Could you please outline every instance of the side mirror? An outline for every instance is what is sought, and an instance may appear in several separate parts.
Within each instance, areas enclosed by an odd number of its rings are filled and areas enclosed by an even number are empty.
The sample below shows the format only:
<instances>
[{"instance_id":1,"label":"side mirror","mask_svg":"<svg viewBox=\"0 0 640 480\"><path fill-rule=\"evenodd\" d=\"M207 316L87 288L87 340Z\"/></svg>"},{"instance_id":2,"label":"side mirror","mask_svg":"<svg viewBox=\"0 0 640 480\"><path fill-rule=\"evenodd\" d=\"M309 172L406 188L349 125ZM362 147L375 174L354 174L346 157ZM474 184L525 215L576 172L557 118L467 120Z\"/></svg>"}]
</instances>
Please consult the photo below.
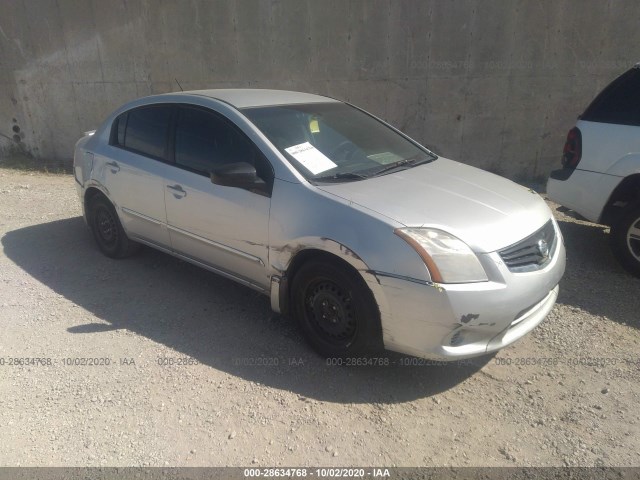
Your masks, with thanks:
<instances>
[{"instance_id":1,"label":"side mirror","mask_svg":"<svg viewBox=\"0 0 640 480\"><path fill-rule=\"evenodd\" d=\"M217 185L240 188L252 191L261 194L267 194L267 185L262 179L258 177L255 167L249 163L245 162L239 162L225 165L214 170L211 174L211 182Z\"/></svg>"}]
</instances>

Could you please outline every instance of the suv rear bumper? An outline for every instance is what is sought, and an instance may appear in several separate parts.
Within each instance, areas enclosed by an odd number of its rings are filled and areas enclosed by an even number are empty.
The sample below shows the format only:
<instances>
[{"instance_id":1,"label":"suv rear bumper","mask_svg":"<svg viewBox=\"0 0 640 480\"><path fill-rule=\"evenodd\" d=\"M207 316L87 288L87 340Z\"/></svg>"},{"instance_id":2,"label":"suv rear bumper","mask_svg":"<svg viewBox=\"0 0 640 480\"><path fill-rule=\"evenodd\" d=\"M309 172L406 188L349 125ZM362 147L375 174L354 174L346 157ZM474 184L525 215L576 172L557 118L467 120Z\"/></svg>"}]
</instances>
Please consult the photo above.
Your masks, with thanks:
<instances>
[{"instance_id":1,"label":"suv rear bumper","mask_svg":"<svg viewBox=\"0 0 640 480\"><path fill-rule=\"evenodd\" d=\"M575 211L590 221L598 223L603 210L616 186L621 182L621 177L577 169L573 170L571 174L563 178L567 174L562 171L567 169L553 171L548 181L546 190L549 199Z\"/></svg>"},{"instance_id":2,"label":"suv rear bumper","mask_svg":"<svg viewBox=\"0 0 640 480\"><path fill-rule=\"evenodd\" d=\"M550 173L550 179L561 181L563 181L568 180L575 170L576 169L568 168L564 168L556 170L555 170Z\"/></svg>"}]
</instances>

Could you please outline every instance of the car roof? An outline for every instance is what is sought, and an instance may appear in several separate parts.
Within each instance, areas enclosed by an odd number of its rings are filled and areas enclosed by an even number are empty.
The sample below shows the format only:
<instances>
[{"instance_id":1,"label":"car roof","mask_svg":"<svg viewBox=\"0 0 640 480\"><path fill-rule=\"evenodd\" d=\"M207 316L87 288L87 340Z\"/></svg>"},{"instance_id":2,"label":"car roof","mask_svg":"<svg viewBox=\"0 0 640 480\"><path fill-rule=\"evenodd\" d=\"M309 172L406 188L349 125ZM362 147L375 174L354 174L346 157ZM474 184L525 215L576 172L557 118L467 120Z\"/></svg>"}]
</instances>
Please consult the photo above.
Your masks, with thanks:
<instances>
[{"instance_id":1,"label":"car roof","mask_svg":"<svg viewBox=\"0 0 640 480\"><path fill-rule=\"evenodd\" d=\"M210 89L206 90L197 90L171 93L170 95L195 95L208 97L220 100L230 104L237 108L255 107L281 105L294 104L337 102L339 101L331 98L313 94L293 91L262 89Z\"/></svg>"}]
</instances>

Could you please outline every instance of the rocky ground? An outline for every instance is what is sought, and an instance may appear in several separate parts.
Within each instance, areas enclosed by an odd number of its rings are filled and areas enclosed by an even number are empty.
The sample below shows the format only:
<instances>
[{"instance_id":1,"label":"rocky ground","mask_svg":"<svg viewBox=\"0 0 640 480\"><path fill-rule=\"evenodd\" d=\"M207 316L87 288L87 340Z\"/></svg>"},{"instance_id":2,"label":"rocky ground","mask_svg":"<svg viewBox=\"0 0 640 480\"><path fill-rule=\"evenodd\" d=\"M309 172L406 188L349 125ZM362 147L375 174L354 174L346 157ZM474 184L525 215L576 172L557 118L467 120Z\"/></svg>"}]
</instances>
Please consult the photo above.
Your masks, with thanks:
<instances>
[{"instance_id":1,"label":"rocky ground","mask_svg":"<svg viewBox=\"0 0 640 480\"><path fill-rule=\"evenodd\" d=\"M268 299L222 278L148 248L132 259L113 261L99 254L81 218L72 176L0 169L0 466L452 466L638 466L640 433L640 294L640 282L617 266L608 248L606 229L557 213L568 251L568 265L558 303L546 321L526 338L489 359L469 365L431 366L399 366L400 356L390 355L397 365L385 367L330 367L306 346L294 325L270 312Z\"/></svg>"}]
</instances>

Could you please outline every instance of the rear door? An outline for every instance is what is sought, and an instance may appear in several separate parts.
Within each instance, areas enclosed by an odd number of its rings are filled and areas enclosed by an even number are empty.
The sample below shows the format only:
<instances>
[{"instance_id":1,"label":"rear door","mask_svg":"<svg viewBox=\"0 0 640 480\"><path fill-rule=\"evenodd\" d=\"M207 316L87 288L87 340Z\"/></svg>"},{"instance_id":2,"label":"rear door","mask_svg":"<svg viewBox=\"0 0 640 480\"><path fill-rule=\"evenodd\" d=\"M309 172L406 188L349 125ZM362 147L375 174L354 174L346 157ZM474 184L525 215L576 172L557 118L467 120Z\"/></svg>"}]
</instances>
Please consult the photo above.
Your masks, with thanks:
<instances>
[{"instance_id":1,"label":"rear door","mask_svg":"<svg viewBox=\"0 0 640 480\"><path fill-rule=\"evenodd\" d=\"M169 128L175 107L171 105L155 105L136 108L122 114L115 120L110 142L109 155L103 158L99 165L101 180L118 212L122 223L129 236L166 248L170 248L170 240L166 225L166 216L164 194L164 178L171 167L167 163L169 140Z\"/></svg>"},{"instance_id":2,"label":"rear door","mask_svg":"<svg viewBox=\"0 0 640 480\"><path fill-rule=\"evenodd\" d=\"M268 288L269 283L266 271L268 263L268 227L270 203L270 194L262 194L239 188L214 185L209 176L215 168L231 163L246 162L255 165L258 173L270 186L273 182L273 169L250 139L235 125L221 114L205 108L184 105L178 108L175 124L174 149L174 166L165 178L164 192L168 227L173 251L216 269L261 290Z\"/></svg>"}]
</instances>

